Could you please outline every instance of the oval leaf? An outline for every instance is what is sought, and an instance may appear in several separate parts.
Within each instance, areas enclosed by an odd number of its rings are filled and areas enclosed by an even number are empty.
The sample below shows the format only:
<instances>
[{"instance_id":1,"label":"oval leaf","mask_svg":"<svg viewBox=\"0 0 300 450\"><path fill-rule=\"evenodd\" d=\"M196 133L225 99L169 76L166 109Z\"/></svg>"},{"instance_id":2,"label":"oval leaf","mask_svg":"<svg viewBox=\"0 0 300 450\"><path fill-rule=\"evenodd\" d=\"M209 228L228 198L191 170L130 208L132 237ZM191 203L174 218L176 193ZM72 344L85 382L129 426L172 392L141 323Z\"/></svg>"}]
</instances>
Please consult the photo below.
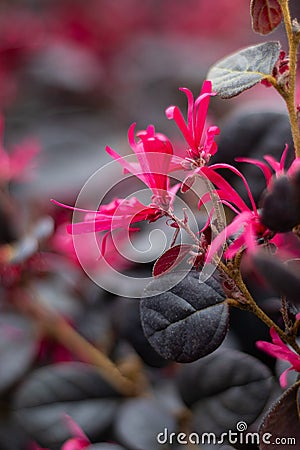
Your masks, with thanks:
<instances>
[{"instance_id":1,"label":"oval leaf","mask_svg":"<svg viewBox=\"0 0 300 450\"><path fill-rule=\"evenodd\" d=\"M280 397L271 408L263 420L259 430L260 436L260 450L284 450L290 446L296 448L300 441L299 393L300 391L300 382L297 382ZM294 439L293 441L289 441L286 439Z\"/></svg>"},{"instance_id":2,"label":"oval leaf","mask_svg":"<svg viewBox=\"0 0 300 450\"><path fill-rule=\"evenodd\" d=\"M144 449L159 450L163 448L159 439L159 434L163 435L163 430L167 429L170 434L176 430L176 422L175 417L164 408L160 404L157 400L148 398L140 398L126 401L119 409L115 425L115 431L117 436L121 443L133 450L140 450Z\"/></svg>"},{"instance_id":3,"label":"oval leaf","mask_svg":"<svg viewBox=\"0 0 300 450\"><path fill-rule=\"evenodd\" d=\"M280 42L267 42L246 48L223 59L212 66L206 77L207 79L212 81L214 91L222 98L231 98L250 88L268 76L271 75L276 62L278 60L280 51Z\"/></svg>"},{"instance_id":4,"label":"oval leaf","mask_svg":"<svg viewBox=\"0 0 300 450\"><path fill-rule=\"evenodd\" d=\"M14 401L15 417L31 437L43 447L55 448L61 445L72 436L64 418L65 414L69 415L82 429L87 436L92 439L97 439L101 434L111 423L120 401L118 393L104 380L96 369L88 364L71 362L46 366L31 373L16 393Z\"/></svg>"},{"instance_id":5,"label":"oval leaf","mask_svg":"<svg viewBox=\"0 0 300 450\"><path fill-rule=\"evenodd\" d=\"M1 361L0 370L0 392L1 392L9 388L14 383L18 381L27 371L32 363L36 355L38 346L34 330L30 321L20 315L12 313L2 313L0 317L0 357Z\"/></svg>"},{"instance_id":6,"label":"oval leaf","mask_svg":"<svg viewBox=\"0 0 300 450\"><path fill-rule=\"evenodd\" d=\"M275 257L258 251L253 257L253 264L258 274L264 278L272 289L277 292L281 296L285 296L291 302L299 304L300 300L300 274L294 270L286 264L285 264Z\"/></svg>"},{"instance_id":7,"label":"oval leaf","mask_svg":"<svg viewBox=\"0 0 300 450\"><path fill-rule=\"evenodd\" d=\"M236 425L240 420L245 421L248 426L259 416L269 398L274 383L271 372L265 365L255 358L242 352L227 348L223 348L210 355L192 364L183 366L178 374L177 383L181 396L186 405L193 411L192 423L194 428L198 433L213 432L218 435L230 429L236 431Z\"/></svg>"},{"instance_id":8,"label":"oval leaf","mask_svg":"<svg viewBox=\"0 0 300 450\"><path fill-rule=\"evenodd\" d=\"M299 202L300 189L288 176L282 176L273 181L272 187L263 198L262 205L262 223L267 226L270 230L281 233L291 231L293 227L294 227L300 223L300 200Z\"/></svg>"},{"instance_id":9,"label":"oval leaf","mask_svg":"<svg viewBox=\"0 0 300 450\"><path fill-rule=\"evenodd\" d=\"M189 244L179 244L171 247L158 258L153 267L153 277L157 277L167 273L171 271L178 266L189 253L192 249L192 246Z\"/></svg>"},{"instance_id":10,"label":"oval leaf","mask_svg":"<svg viewBox=\"0 0 300 450\"><path fill-rule=\"evenodd\" d=\"M222 342L227 332L229 316L228 305L224 302L225 296L220 284L212 277L200 284L198 272L191 272L171 290L161 293L162 284L172 282L172 274L154 280L148 285L145 294L150 296L142 299L140 303L141 321L145 335L156 351L165 358L184 363L194 361L214 351Z\"/></svg>"},{"instance_id":11,"label":"oval leaf","mask_svg":"<svg viewBox=\"0 0 300 450\"><path fill-rule=\"evenodd\" d=\"M120 338L127 340L142 359L144 363L152 367L165 367L170 362L160 356L149 343L144 334L141 323L139 303L136 299L119 298L116 302L112 315L113 319L113 328L117 331Z\"/></svg>"},{"instance_id":12,"label":"oval leaf","mask_svg":"<svg viewBox=\"0 0 300 450\"><path fill-rule=\"evenodd\" d=\"M251 6L250 8L252 20L252 27L255 32L265 35L271 32L280 24L283 17L282 12L280 4L278 0L251 0Z\"/></svg>"}]
</instances>

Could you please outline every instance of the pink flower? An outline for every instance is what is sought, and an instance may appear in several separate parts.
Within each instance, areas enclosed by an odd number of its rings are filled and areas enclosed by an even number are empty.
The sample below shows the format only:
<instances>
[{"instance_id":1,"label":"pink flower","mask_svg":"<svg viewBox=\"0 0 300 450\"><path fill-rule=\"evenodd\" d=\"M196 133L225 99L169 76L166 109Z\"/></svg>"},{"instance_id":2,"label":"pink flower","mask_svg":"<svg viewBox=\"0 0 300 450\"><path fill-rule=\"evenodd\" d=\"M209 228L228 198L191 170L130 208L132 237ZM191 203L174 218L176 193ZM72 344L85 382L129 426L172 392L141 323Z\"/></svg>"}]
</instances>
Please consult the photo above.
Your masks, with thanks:
<instances>
[{"instance_id":1,"label":"pink flower","mask_svg":"<svg viewBox=\"0 0 300 450\"><path fill-rule=\"evenodd\" d=\"M14 148L14 149L11 153L7 153L4 148L2 143L3 142L4 126L4 119L0 115L0 138L2 142L0 143L0 183L6 183L12 180L19 180L25 178L26 172L29 168L33 166L33 160L34 158L40 150L40 148L37 142L33 140L24 141L20 144Z\"/></svg>"},{"instance_id":2,"label":"pink flower","mask_svg":"<svg viewBox=\"0 0 300 450\"><path fill-rule=\"evenodd\" d=\"M116 269L123 269L128 266L129 262L125 258L120 252L119 249L125 247L128 237L126 231L122 229L116 230L112 233L101 233L96 236L97 246L95 246L95 238L93 235L89 234L85 236L84 242L78 242L74 243L73 237L67 231L68 224L64 223L59 226L51 241L51 246L54 251L67 257L69 261L78 268L81 264L92 269L97 268L104 271L111 266ZM80 257L80 262L77 255L79 251ZM118 246L115 245L117 241ZM105 253L105 259L103 257Z\"/></svg>"},{"instance_id":3,"label":"pink flower","mask_svg":"<svg viewBox=\"0 0 300 450\"><path fill-rule=\"evenodd\" d=\"M169 194L169 182L168 173L173 153L173 149L171 143L167 137L160 133L155 133L155 129L153 125L149 125L146 130L141 131L137 133L139 140L136 142L134 137L135 123L130 126L128 133L128 141L137 158L137 163L128 160L122 157L107 145L106 149L107 153L115 159L127 171L138 177L142 181L153 191L153 202L159 206L169 208L171 197Z\"/></svg>"},{"instance_id":4,"label":"pink flower","mask_svg":"<svg viewBox=\"0 0 300 450\"><path fill-rule=\"evenodd\" d=\"M70 225L67 228L68 232L72 234L91 233L105 231L111 232L118 229L124 229L130 231L137 230L132 228L130 224L142 221L148 221L152 222L167 214L168 210L172 207L172 202L179 185L170 188L168 173L173 151L171 143L163 134L155 133L155 128L151 125L144 131L137 133L139 140L136 142L134 138L134 133L135 123L129 128L128 139L130 144L137 158L137 161L131 161L126 158L121 156L109 147L106 148L107 152L120 163L124 170L133 174L145 183L151 190L153 194L151 205L145 205L139 201L136 197L132 197L125 199L118 198L106 205L102 205L97 211L84 210L75 208L53 201L59 205L74 210L86 213L84 220L85 221Z\"/></svg>"},{"instance_id":5,"label":"pink flower","mask_svg":"<svg viewBox=\"0 0 300 450\"><path fill-rule=\"evenodd\" d=\"M292 370L300 372L300 356L289 348L280 338L274 327L271 327L270 334L272 339L272 343L264 341L257 341L256 344L257 347L275 358L287 361L292 365L282 373L280 377L280 384L284 389L287 385L287 373Z\"/></svg>"},{"instance_id":6,"label":"pink flower","mask_svg":"<svg viewBox=\"0 0 300 450\"><path fill-rule=\"evenodd\" d=\"M268 190L271 186L273 177L273 173L271 169L273 169L276 178L280 178L282 176L286 174L288 177L292 177L296 171L300 170L300 158L295 158L287 171L285 171L285 163L287 155L288 150L288 146L286 145L279 162L271 155L264 155L265 162L253 158L239 157L234 159L238 162L244 162L252 164L258 166L262 171L265 177Z\"/></svg>"},{"instance_id":7,"label":"pink flower","mask_svg":"<svg viewBox=\"0 0 300 450\"><path fill-rule=\"evenodd\" d=\"M61 450L81 450L86 448L90 446L92 444L91 443L89 439L85 434L81 428L70 416L66 415L65 414L64 418L69 429L73 437L69 439L65 442L61 448Z\"/></svg>"},{"instance_id":8,"label":"pink flower","mask_svg":"<svg viewBox=\"0 0 300 450\"><path fill-rule=\"evenodd\" d=\"M129 199L116 199L109 204L100 206L98 211L83 210L78 208L71 207L52 200L56 204L72 210L84 212L86 213L83 222L67 225L67 231L71 234L93 233L96 232L107 231L111 232L114 230L123 228L128 230L134 231L134 229L130 228L131 224L137 222L148 220L151 222L156 221L164 213L156 206L146 206L139 201L136 197L132 197Z\"/></svg>"},{"instance_id":9,"label":"pink flower","mask_svg":"<svg viewBox=\"0 0 300 450\"><path fill-rule=\"evenodd\" d=\"M177 106L171 106L167 108L166 113L167 118L175 121L188 145L187 154L188 155L185 159L189 164L189 168L201 167L209 162L211 156L215 154L217 150L217 145L214 140L215 136L220 132L219 128L215 126L209 126L206 132L205 138L203 140L203 135L209 103L210 97L216 94L212 92L212 85L210 81L204 81L200 95L194 100L192 92L186 88L179 89L186 94L188 103L187 122L185 121L181 111Z\"/></svg>"},{"instance_id":10,"label":"pink flower","mask_svg":"<svg viewBox=\"0 0 300 450\"><path fill-rule=\"evenodd\" d=\"M227 164L215 164L209 167L203 166L197 170L198 173L208 178L210 182L214 184L217 188L214 192L219 198L222 203L230 208L236 215L232 222L223 229L212 242L208 253L207 261L210 261L212 258L225 243L228 237L237 234L237 236L233 242L224 253L225 257L232 258L240 249L244 247L251 252L256 249L258 239L270 239L272 236L267 228L260 222L260 216L248 184L244 176L235 168ZM241 178L246 188L249 199L251 204L251 208L247 205L237 192L215 169L227 168ZM201 203L203 204L211 200L209 192L202 199Z\"/></svg>"}]
</instances>

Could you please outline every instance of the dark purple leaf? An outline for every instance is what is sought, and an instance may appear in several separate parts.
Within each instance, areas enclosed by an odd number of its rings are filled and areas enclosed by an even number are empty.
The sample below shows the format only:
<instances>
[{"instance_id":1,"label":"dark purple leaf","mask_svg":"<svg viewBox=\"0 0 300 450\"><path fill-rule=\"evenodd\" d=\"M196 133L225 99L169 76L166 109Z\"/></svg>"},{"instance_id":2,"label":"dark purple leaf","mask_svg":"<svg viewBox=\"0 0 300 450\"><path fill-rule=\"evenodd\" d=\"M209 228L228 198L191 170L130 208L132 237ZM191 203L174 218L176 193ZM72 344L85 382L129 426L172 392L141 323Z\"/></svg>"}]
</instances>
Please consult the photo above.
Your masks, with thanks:
<instances>
[{"instance_id":1,"label":"dark purple leaf","mask_svg":"<svg viewBox=\"0 0 300 450\"><path fill-rule=\"evenodd\" d=\"M186 277L171 289L163 292L163 287L173 281L173 275L166 275L150 282L145 292L146 298L142 298L140 303L141 321L145 335L156 351L165 358L181 362L191 362L212 352L221 344L227 332L229 316L228 305L224 302L225 296L220 284L215 278L211 277L203 283L199 281L199 272L190 272Z\"/></svg>"},{"instance_id":2,"label":"dark purple leaf","mask_svg":"<svg viewBox=\"0 0 300 450\"><path fill-rule=\"evenodd\" d=\"M279 295L286 296L288 300L296 303L300 303L300 275L296 271L273 256L265 255L267 254L257 253L253 258L254 267L258 272Z\"/></svg>"},{"instance_id":3,"label":"dark purple leaf","mask_svg":"<svg viewBox=\"0 0 300 450\"><path fill-rule=\"evenodd\" d=\"M291 231L293 227L300 223L300 201L299 199L300 189L298 185L286 176L282 176L275 180L270 191L263 197L262 214L261 220L263 224L273 231L278 232L286 232Z\"/></svg>"},{"instance_id":4,"label":"dark purple leaf","mask_svg":"<svg viewBox=\"0 0 300 450\"><path fill-rule=\"evenodd\" d=\"M271 32L280 24L283 17L282 15L282 11L279 0L251 0L251 7L252 27L255 32L265 35Z\"/></svg>"},{"instance_id":5,"label":"dark purple leaf","mask_svg":"<svg viewBox=\"0 0 300 450\"><path fill-rule=\"evenodd\" d=\"M87 364L70 362L52 365L41 368L30 374L15 394L14 404L15 416L30 436L42 446L54 449L71 437L69 429L64 418L65 414L69 415L83 430L91 439L97 439L101 434L111 424L120 400L119 395L101 376L95 368Z\"/></svg>"},{"instance_id":6,"label":"dark purple leaf","mask_svg":"<svg viewBox=\"0 0 300 450\"><path fill-rule=\"evenodd\" d=\"M288 448L296 448L299 446L300 438L300 417L299 413L300 401L299 394L300 382L298 382L283 393L283 394L274 404L270 409L264 418L259 430L260 436L260 450L285 450ZM293 439L289 444L287 440L288 438Z\"/></svg>"},{"instance_id":7,"label":"dark purple leaf","mask_svg":"<svg viewBox=\"0 0 300 450\"><path fill-rule=\"evenodd\" d=\"M167 429L169 434L176 430L176 420L169 412L162 407L158 401L150 398L130 399L122 405L119 409L115 424L115 431L117 436L121 443L133 450L142 450L146 449L157 450L161 450L162 446L157 439L158 434Z\"/></svg>"},{"instance_id":8,"label":"dark purple leaf","mask_svg":"<svg viewBox=\"0 0 300 450\"><path fill-rule=\"evenodd\" d=\"M112 318L115 330L121 338L127 340L146 364L152 367L165 367L170 362L160 356L149 343L144 334L141 323L139 302L137 299L119 298L113 311Z\"/></svg>"},{"instance_id":9,"label":"dark purple leaf","mask_svg":"<svg viewBox=\"0 0 300 450\"><path fill-rule=\"evenodd\" d=\"M183 400L192 411L193 415L192 423L194 428L198 433L209 432L220 434L230 429L235 430L238 421L243 420L249 425L260 415L269 397L273 382L272 376L268 368L254 357L238 351L224 348L192 364L181 367L177 380L179 391Z\"/></svg>"},{"instance_id":10,"label":"dark purple leaf","mask_svg":"<svg viewBox=\"0 0 300 450\"><path fill-rule=\"evenodd\" d=\"M0 320L0 357L1 361L0 370L0 392L8 388L22 377L30 367L37 353L37 343L33 327L31 322L25 318L16 314L10 313L1 313Z\"/></svg>"}]
</instances>

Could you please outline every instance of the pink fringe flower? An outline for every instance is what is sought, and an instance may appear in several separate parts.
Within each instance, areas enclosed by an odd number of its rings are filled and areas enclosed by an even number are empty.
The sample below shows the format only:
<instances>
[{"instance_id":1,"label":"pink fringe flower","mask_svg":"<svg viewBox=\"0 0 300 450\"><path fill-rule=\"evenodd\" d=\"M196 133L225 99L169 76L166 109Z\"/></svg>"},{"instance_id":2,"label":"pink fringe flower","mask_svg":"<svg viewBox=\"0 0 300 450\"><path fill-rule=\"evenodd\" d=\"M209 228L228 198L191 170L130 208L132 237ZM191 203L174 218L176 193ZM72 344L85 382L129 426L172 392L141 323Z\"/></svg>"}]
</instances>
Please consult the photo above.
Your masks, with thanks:
<instances>
[{"instance_id":1,"label":"pink fringe flower","mask_svg":"<svg viewBox=\"0 0 300 450\"><path fill-rule=\"evenodd\" d=\"M53 201L59 205L74 210L86 213L84 220L85 221L70 225L67 228L68 232L72 234L91 233L105 231L111 232L117 229L125 229L129 231L137 230L132 228L130 224L142 221L148 221L152 222L157 220L164 215L172 206L172 202L179 185L170 188L168 173L173 151L171 143L163 134L155 133L155 128L151 125L144 131L137 133L138 141L135 141L134 135L135 123L129 128L128 137L129 143L137 158L137 161L129 161L128 158L122 157L110 147L106 148L107 152L122 166L125 171L131 173L145 183L151 190L153 194L151 204L145 205L134 196L126 199L118 198L106 205L102 205L97 211L84 210L75 208Z\"/></svg>"},{"instance_id":2,"label":"pink fringe flower","mask_svg":"<svg viewBox=\"0 0 300 450\"><path fill-rule=\"evenodd\" d=\"M279 379L281 387L285 388L287 385L287 373L292 370L300 372L300 356L293 351L283 342L274 328L275 327L270 327L270 334L272 339L272 343L264 341L257 341L256 346L261 350L278 359L290 362L291 366L282 373ZM298 314L296 317L300 315Z\"/></svg>"},{"instance_id":3,"label":"pink fringe flower","mask_svg":"<svg viewBox=\"0 0 300 450\"><path fill-rule=\"evenodd\" d=\"M16 146L11 153L7 153L3 146L4 124L4 119L0 115L0 183L6 183L12 180L23 180L28 175L27 170L31 168L34 164L33 161L36 156L40 151L40 147L35 140L27 140Z\"/></svg>"},{"instance_id":4,"label":"pink fringe flower","mask_svg":"<svg viewBox=\"0 0 300 450\"><path fill-rule=\"evenodd\" d=\"M212 86L211 82L206 80L203 84L200 94L195 100L191 91L186 88L181 88L180 90L185 93L188 102L187 121L185 121L181 110L176 106L171 106L166 109L166 115L169 120L174 120L180 130L188 145L187 154L188 155L185 159L184 168L193 169L207 164L212 156L217 152L217 145L214 140L215 136L219 134L220 130L217 126L212 126L208 127L204 139L203 137L210 97L216 94L212 92ZM176 158L172 159L176 162Z\"/></svg>"}]
</instances>

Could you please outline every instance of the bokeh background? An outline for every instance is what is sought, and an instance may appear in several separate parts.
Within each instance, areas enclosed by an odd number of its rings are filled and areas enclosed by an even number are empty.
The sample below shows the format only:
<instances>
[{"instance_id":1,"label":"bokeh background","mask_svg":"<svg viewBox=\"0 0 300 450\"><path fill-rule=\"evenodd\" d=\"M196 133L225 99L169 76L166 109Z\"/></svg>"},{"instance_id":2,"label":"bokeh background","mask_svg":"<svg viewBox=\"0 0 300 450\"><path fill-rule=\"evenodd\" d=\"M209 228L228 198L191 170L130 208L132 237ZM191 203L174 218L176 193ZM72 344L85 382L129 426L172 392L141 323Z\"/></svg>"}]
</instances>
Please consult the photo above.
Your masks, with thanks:
<instances>
[{"instance_id":1,"label":"bokeh background","mask_svg":"<svg viewBox=\"0 0 300 450\"><path fill-rule=\"evenodd\" d=\"M168 402L163 393L174 389L172 378L174 367L157 355L144 338L139 318L139 303L110 296L94 286L85 276L76 262L72 244L60 230L71 217L71 213L51 204L50 197L72 205L84 183L100 167L110 160L104 149L107 144L123 155L130 152L127 140L127 130L132 122L137 122L137 128L143 129L150 123L169 137L181 151L183 142L174 124L165 117L164 109L173 104L186 108L186 99L177 89L183 86L189 88L197 96L210 66L219 59L243 47L270 39L281 40L284 50L286 45L282 24L271 36L263 37L252 32L248 0L0 0L0 111L4 120L3 147L9 152L18 144L27 139L37 142L40 150L27 180L13 179L0 193L0 257L5 256L6 245L16 244L19 261L0 264L0 309L0 450L37 450L33 443L56 450L71 433L62 426L61 411L56 409L58 402L73 401L73 386L65 387L52 365L58 362L81 360L63 346L43 335L22 309L23 278L44 303L63 316L83 336L115 360L136 353L159 388L157 396ZM288 121L283 102L272 89L259 85L230 101L212 98L209 113L209 121L220 128L218 161L233 162L234 156L245 155L260 157L267 152L280 156L286 142L291 143ZM231 319L233 347L261 357L254 344L257 339L269 339L268 331L255 319L243 318L238 314ZM109 411L109 419L88 408L73 411L75 419L96 442L115 439L115 434L100 434L114 419L117 408ZM250 277L249 283L259 300L267 300L273 317L278 317L279 301L269 292L260 292L257 280ZM244 167L256 199L261 195L262 179L255 168ZM83 386L90 383L76 366L70 366L71 378L78 375ZM291 1L292 15L300 17L299 1ZM42 383L44 375L48 380L47 367L55 388ZM124 194L122 185L114 190L114 195ZM104 177L98 188L101 196L106 181ZM143 272L143 268L132 266L124 269ZM274 360L264 358L273 370ZM18 421L12 411L15 407L19 413ZM99 410L108 411L104 402ZM86 400L84 388L80 394ZM43 373L36 371L47 366ZM116 262L123 269L123 261ZM151 274L150 264L145 270Z\"/></svg>"},{"instance_id":2,"label":"bokeh background","mask_svg":"<svg viewBox=\"0 0 300 450\"><path fill-rule=\"evenodd\" d=\"M199 0L124 0L118 1L98 0L0 1L0 106L6 122L5 141L9 147L24 137L35 137L41 142L42 152L34 179L21 189L22 194L45 200L58 194L63 201L72 198L93 171L109 159L104 152L105 145L110 145L121 153L129 153L126 141L127 129L134 120L140 130L151 123L171 137L178 138L175 127L165 119L164 109L172 103L185 105L185 97L177 91L179 86L187 86L197 95L210 65L220 58L242 47L260 42L265 39L252 32L248 0L243 2ZM247 109L254 100L266 108L268 101L270 109L283 107L279 98L269 89L259 86L235 100L223 101L214 100L210 110L211 118L220 125L241 103ZM282 26L271 37L282 37Z\"/></svg>"}]
</instances>

